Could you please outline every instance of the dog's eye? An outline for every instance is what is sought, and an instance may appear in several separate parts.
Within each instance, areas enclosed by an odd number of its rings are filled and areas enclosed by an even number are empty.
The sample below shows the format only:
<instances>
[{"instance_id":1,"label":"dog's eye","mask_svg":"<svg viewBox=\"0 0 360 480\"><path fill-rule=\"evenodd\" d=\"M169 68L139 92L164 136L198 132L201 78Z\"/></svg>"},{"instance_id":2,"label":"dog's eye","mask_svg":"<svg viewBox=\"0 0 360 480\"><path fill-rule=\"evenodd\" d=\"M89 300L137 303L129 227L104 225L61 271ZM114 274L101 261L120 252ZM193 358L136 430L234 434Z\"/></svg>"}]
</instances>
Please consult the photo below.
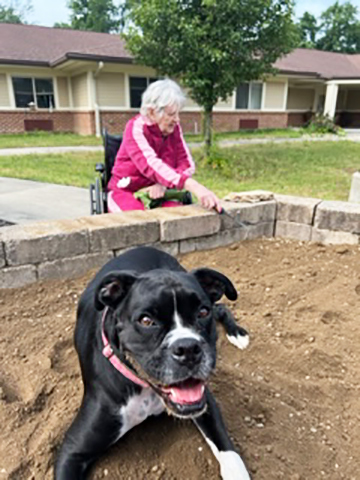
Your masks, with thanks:
<instances>
[{"instance_id":1,"label":"dog's eye","mask_svg":"<svg viewBox=\"0 0 360 480\"><path fill-rule=\"evenodd\" d=\"M150 327L154 325L154 321L149 317L147 316L142 316L141 318L140 316L139 322L142 326L146 327Z\"/></svg>"},{"instance_id":2,"label":"dog's eye","mask_svg":"<svg viewBox=\"0 0 360 480\"><path fill-rule=\"evenodd\" d=\"M199 318L204 318L208 316L209 312L209 309L205 307L203 307L199 310L198 315Z\"/></svg>"}]
</instances>

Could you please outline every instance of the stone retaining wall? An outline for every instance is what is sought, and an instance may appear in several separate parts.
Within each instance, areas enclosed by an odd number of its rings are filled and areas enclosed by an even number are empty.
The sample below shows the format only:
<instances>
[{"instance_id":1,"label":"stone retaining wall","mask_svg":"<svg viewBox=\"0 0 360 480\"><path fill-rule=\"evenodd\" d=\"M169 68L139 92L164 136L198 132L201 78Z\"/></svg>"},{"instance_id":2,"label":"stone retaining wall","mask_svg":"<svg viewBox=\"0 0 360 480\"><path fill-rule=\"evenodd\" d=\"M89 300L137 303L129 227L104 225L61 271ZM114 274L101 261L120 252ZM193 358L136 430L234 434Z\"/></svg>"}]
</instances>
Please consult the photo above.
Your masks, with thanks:
<instances>
[{"instance_id":1,"label":"stone retaining wall","mask_svg":"<svg viewBox=\"0 0 360 480\"><path fill-rule=\"evenodd\" d=\"M281 195L275 195L277 207L275 230L275 236L285 237L305 241L319 242L325 244L359 244L360 230L360 204L337 201L323 201L319 199Z\"/></svg>"},{"instance_id":2,"label":"stone retaining wall","mask_svg":"<svg viewBox=\"0 0 360 480\"><path fill-rule=\"evenodd\" d=\"M102 266L106 261L131 247L139 245L153 245L174 255L199 250L215 248L244 240L265 236L269 237L280 236L306 241L314 241L324 243L345 243L358 244L360 232L360 205L344 202L333 202L281 195L275 195L274 200L255 203L240 203L224 202L224 206L233 218L251 224L245 227L240 227L229 217L206 211L195 205L183 207L85 217L77 219L35 223L22 226L3 227L0 231L0 288L10 288L19 287L39 280L69 277L83 274L90 269Z\"/></svg>"}]
</instances>

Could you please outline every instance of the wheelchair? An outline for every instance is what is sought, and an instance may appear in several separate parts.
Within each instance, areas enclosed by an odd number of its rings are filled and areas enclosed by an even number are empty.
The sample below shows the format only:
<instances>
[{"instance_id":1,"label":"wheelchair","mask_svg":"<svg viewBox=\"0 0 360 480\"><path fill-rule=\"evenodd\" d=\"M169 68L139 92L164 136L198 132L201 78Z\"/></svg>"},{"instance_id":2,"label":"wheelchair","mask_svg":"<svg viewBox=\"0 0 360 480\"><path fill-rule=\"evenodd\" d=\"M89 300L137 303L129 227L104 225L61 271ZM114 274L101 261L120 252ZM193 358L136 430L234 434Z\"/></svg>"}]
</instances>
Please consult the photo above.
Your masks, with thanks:
<instances>
[{"instance_id":1,"label":"wheelchair","mask_svg":"<svg viewBox=\"0 0 360 480\"><path fill-rule=\"evenodd\" d=\"M111 172L115 162L116 156L122 141L122 136L109 134L105 129L102 134L104 149L104 163L97 163L95 167L95 171L98 175L95 180L95 183L90 184L89 188L90 198L90 211L91 215L95 215L105 213L109 213L107 201L108 190L108 186L111 176ZM150 200L149 207L151 209L161 206L162 202L166 200L175 200L184 205L189 205L193 203L191 193L184 190L180 191L171 189L168 189L165 193L164 197L160 199L154 199Z\"/></svg>"}]
</instances>

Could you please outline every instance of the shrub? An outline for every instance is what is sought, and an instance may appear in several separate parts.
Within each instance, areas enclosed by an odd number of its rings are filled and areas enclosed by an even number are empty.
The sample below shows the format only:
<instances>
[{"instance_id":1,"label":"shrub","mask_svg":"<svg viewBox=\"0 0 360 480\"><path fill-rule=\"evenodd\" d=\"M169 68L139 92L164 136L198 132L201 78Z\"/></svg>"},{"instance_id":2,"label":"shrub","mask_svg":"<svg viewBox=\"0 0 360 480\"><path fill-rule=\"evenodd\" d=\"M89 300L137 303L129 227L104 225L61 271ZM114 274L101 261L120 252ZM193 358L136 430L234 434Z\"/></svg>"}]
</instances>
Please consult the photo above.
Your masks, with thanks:
<instances>
[{"instance_id":1,"label":"shrub","mask_svg":"<svg viewBox=\"0 0 360 480\"><path fill-rule=\"evenodd\" d=\"M316 113L305 126L304 133L313 134L325 134L327 133L338 134L342 133L342 129L337 125L334 122L329 116L321 113Z\"/></svg>"},{"instance_id":2,"label":"shrub","mask_svg":"<svg viewBox=\"0 0 360 480\"><path fill-rule=\"evenodd\" d=\"M220 148L218 146L214 141L213 144L209 149L204 148L203 159L204 163L212 168L220 171L224 171L228 165L229 160L224 151Z\"/></svg>"}]
</instances>

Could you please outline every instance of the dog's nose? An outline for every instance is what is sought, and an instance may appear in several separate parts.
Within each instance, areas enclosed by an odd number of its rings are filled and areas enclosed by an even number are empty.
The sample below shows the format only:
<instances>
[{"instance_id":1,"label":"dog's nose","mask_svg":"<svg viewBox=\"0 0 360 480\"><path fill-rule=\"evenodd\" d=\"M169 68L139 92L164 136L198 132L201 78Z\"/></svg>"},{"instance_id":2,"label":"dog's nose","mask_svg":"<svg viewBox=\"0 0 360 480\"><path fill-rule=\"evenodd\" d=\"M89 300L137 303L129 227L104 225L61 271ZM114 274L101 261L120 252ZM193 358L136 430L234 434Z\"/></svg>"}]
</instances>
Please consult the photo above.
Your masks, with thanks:
<instances>
[{"instance_id":1,"label":"dog's nose","mask_svg":"<svg viewBox=\"0 0 360 480\"><path fill-rule=\"evenodd\" d=\"M194 365L198 364L201 360L203 353L200 343L196 339L188 338L180 339L173 343L171 350L172 357L179 363L185 365Z\"/></svg>"}]
</instances>

